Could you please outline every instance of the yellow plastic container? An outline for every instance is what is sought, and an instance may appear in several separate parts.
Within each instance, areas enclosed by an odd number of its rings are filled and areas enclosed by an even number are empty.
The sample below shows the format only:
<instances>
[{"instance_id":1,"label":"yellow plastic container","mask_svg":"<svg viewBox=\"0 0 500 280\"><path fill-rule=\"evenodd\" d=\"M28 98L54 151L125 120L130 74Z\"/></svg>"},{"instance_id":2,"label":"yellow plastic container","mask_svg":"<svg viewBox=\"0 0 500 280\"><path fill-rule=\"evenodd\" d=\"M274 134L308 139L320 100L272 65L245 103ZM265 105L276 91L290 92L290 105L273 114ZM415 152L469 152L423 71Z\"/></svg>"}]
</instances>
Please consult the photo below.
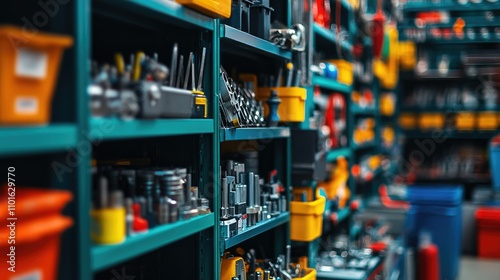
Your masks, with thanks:
<instances>
[{"instance_id":1,"label":"yellow plastic container","mask_svg":"<svg viewBox=\"0 0 500 280\"><path fill-rule=\"evenodd\" d=\"M126 235L126 222L125 220L126 212L124 208L106 208L93 210L91 212L92 223L91 226L91 237L92 241L96 243L105 245L122 243L125 239Z\"/></svg>"},{"instance_id":2,"label":"yellow plastic container","mask_svg":"<svg viewBox=\"0 0 500 280\"><path fill-rule=\"evenodd\" d=\"M302 195L305 191L306 195L306 200L308 201L312 201L313 197L313 188L311 187L293 187L293 200L296 201L300 201ZM316 193L317 197L319 193L319 191L318 190Z\"/></svg>"},{"instance_id":3,"label":"yellow plastic container","mask_svg":"<svg viewBox=\"0 0 500 280\"><path fill-rule=\"evenodd\" d=\"M491 111L492 112L484 112L478 113L477 122L477 128L480 130L496 130L498 127L498 121L496 113Z\"/></svg>"},{"instance_id":4,"label":"yellow plastic container","mask_svg":"<svg viewBox=\"0 0 500 280\"><path fill-rule=\"evenodd\" d=\"M231 0L176 0L177 3L184 5L202 13L215 18L229 18L231 14Z\"/></svg>"},{"instance_id":5,"label":"yellow plastic container","mask_svg":"<svg viewBox=\"0 0 500 280\"><path fill-rule=\"evenodd\" d=\"M413 114L406 113L402 113L401 115L400 113L399 121L398 121L400 126L404 129L414 129L416 126L416 116Z\"/></svg>"},{"instance_id":6,"label":"yellow plastic container","mask_svg":"<svg viewBox=\"0 0 500 280\"><path fill-rule=\"evenodd\" d=\"M68 36L55 35L39 32L35 34L28 34L21 28L9 26L1 26L0 32L0 124L17 125L25 124L36 125L48 124L50 118L51 104L61 59L64 49L71 46L73 42L72 38Z\"/></svg>"},{"instance_id":7,"label":"yellow plastic container","mask_svg":"<svg viewBox=\"0 0 500 280\"><path fill-rule=\"evenodd\" d=\"M381 95L380 102L380 113L385 116L390 116L394 115L395 109L395 98L393 94L389 93L385 93Z\"/></svg>"},{"instance_id":8,"label":"yellow plastic container","mask_svg":"<svg viewBox=\"0 0 500 280\"><path fill-rule=\"evenodd\" d=\"M301 87L263 87L258 90L256 94L256 100L262 101L264 108L264 113L267 117L269 111L266 101L269 98L271 90L276 90L281 101L278 107L278 113L281 122L303 122L305 119L305 109L306 93L306 89Z\"/></svg>"},{"instance_id":9,"label":"yellow plastic container","mask_svg":"<svg viewBox=\"0 0 500 280\"><path fill-rule=\"evenodd\" d=\"M474 113L466 112L460 112L456 114L456 116L455 125L457 130L472 130L475 128L476 118Z\"/></svg>"},{"instance_id":10,"label":"yellow plastic container","mask_svg":"<svg viewBox=\"0 0 500 280\"><path fill-rule=\"evenodd\" d=\"M291 278L294 280L316 280L317 278L317 274L315 269L309 268L305 268L306 272L306 275L304 277L296 278Z\"/></svg>"},{"instance_id":11,"label":"yellow plastic container","mask_svg":"<svg viewBox=\"0 0 500 280\"><path fill-rule=\"evenodd\" d=\"M414 42L410 41L402 41L400 42L399 43L399 56L400 66L402 70L412 70L415 68L416 64L416 46Z\"/></svg>"},{"instance_id":12,"label":"yellow plastic container","mask_svg":"<svg viewBox=\"0 0 500 280\"><path fill-rule=\"evenodd\" d=\"M340 83L348 85L352 85L354 77L353 76L353 64L348 61L340 59L336 59L338 60L329 60L326 62L334 64L337 68L338 73L337 80Z\"/></svg>"},{"instance_id":13,"label":"yellow plastic container","mask_svg":"<svg viewBox=\"0 0 500 280\"><path fill-rule=\"evenodd\" d=\"M436 128L440 129L444 127L444 117L442 114L438 113L424 113L420 115L419 120L419 125L420 129L425 130L432 129L436 129Z\"/></svg>"},{"instance_id":14,"label":"yellow plastic container","mask_svg":"<svg viewBox=\"0 0 500 280\"><path fill-rule=\"evenodd\" d=\"M302 202L294 201L290 202L290 211L291 215L290 224L291 233L290 236L291 240L308 242L313 240L320 236L322 231L323 216L326 200L324 197L320 196L314 201L310 202Z\"/></svg>"}]
</instances>

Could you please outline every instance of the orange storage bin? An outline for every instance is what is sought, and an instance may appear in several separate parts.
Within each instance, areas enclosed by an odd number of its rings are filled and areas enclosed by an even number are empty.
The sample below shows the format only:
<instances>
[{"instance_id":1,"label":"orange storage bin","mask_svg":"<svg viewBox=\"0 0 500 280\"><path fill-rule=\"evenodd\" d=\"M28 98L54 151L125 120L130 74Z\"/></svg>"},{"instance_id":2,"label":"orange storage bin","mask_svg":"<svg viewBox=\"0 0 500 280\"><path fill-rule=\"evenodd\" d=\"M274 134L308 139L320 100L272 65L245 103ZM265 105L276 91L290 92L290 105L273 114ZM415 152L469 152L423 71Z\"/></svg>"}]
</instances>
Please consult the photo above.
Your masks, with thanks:
<instances>
[{"instance_id":1,"label":"orange storage bin","mask_svg":"<svg viewBox=\"0 0 500 280\"><path fill-rule=\"evenodd\" d=\"M326 200L324 196L319 196L315 201L309 202L302 202L294 201L290 202L290 211L291 215L290 224L290 239L294 241L301 241L308 242L313 240L320 236L322 231L323 216Z\"/></svg>"},{"instance_id":2,"label":"orange storage bin","mask_svg":"<svg viewBox=\"0 0 500 280\"><path fill-rule=\"evenodd\" d=\"M60 213L67 203L72 200L72 192L56 190L47 190L23 187L16 193L16 216L23 217L23 219L38 217L42 215L48 215ZM6 185L2 191L3 197L0 203L0 209L8 209L8 204L7 196L8 194L8 188ZM8 211L0 211L0 219L5 220L8 216Z\"/></svg>"},{"instance_id":3,"label":"orange storage bin","mask_svg":"<svg viewBox=\"0 0 500 280\"><path fill-rule=\"evenodd\" d=\"M456 116L456 120L455 125L457 130L473 130L475 126L476 119L474 113L466 112L458 112Z\"/></svg>"},{"instance_id":4,"label":"orange storage bin","mask_svg":"<svg viewBox=\"0 0 500 280\"><path fill-rule=\"evenodd\" d=\"M400 114L399 119L398 121L400 126L404 129L414 129L416 126L416 118L414 114L405 113L401 113L403 114Z\"/></svg>"},{"instance_id":5,"label":"orange storage bin","mask_svg":"<svg viewBox=\"0 0 500 280\"><path fill-rule=\"evenodd\" d=\"M16 225L15 233L16 231L14 258L7 254L12 254L10 245L6 242L2 242L0 249L6 254L2 254L2 269L0 273L0 279L6 280L29 279L42 279L53 280L57 279L57 270L59 258L60 241L60 237L63 231L70 227L73 223L71 219L57 214L29 220L23 220ZM8 240L10 233L10 229L7 226L0 231L0 236L4 240ZM11 264L15 264L15 274L8 270ZM12 260L16 263L8 263Z\"/></svg>"},{"instance_id":6,"label":"orange storage bin","mask_svg":"<svg viewBox=\"0 0 500 280\"><path fill-rule=\"evenodd\" d=\"M15 194L15 216L7 216L8 211L2 211L2 219L11 225L0 228L0 238L6 241L1 243L0 248L6 254L2 254L2 268L0 272L0 279L10 280L25 279L45 279L50 280L59 278L57 276L60 246L60 235L73 224L72 219L63 216L59 213L62 209L72 198L72 194L66 191L29 189L17 187ZM7 210L8 193L13 191L4 189L1 196L2 207ZM7 270L14 265L15 273ZM15 244L9 244L6 240L15 240ZM18 220L6 220L13 217Z\"/></svg>"},{"instance_id":7,"label":"orange storage bin","mask_svg":"<svg viewBox=\"0 0 500 280\"><path fill-rule=\"evenodd\" d=\"M480 112L482 113L478 113L477 122L477 128L480 130L496 130L498 127L498 121L496 112Z\"/></svg>"},{"instance_id":8,"label":"orange storage bin","mask_svg":"<svg viewBox=\"0 0 500 280\"><path fill-rule=\"evenodd\" d=\"M0 124L15 125L28 124L35 125L48 124L50 117L51 103L60 65L63 49L71 46L73 42L71 37L58 35L53 35L39 32L27 38L22 28L3 26L0 30L0 72Z\"/></svg>"},{"instance_id":9,"label":"orange storage bin","mask_svg":"<svg viewBox=\"0 0 500 280\"><path fill-rule=\"evenodd\" d=\"M231 14L231 0L176 0L176 2L191 8L209 16L217 18L229 18Z\"/></svg>"},{"instance_id":10,"label":"orange storage bin","mask_svg":"<svg viewBox=\"0 0 500 280\"><path fill-rule=\"evenodd\" d=\"M486 258L500 258L500 208L479 208L476 213L477 229L477 236L478 256Z\"/></svg>"},{"instance_id":11,"label":"orange storage bin","mask_svg":"<svg viewBox=\"0 0 500 280\"><path fill-rule=\"evenodd\" d=\"M444 127L444 117L442 114L438 113L422 113L419 119L419 125L420 129L425 130L439 128L439 129Z\"/></svg>"}]
</instances>

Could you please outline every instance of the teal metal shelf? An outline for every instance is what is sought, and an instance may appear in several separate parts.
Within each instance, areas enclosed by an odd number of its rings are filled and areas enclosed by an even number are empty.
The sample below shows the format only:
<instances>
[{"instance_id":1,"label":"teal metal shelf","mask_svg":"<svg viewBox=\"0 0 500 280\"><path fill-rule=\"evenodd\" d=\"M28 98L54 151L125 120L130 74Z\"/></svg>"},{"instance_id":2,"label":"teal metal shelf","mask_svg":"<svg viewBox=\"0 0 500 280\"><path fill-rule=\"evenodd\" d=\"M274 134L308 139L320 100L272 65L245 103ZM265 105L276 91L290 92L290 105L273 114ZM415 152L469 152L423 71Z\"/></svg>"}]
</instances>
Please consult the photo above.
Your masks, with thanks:
<instances>
[{"instance_id":1,"label":"teal metal shelf","mask_svg":"<svg viewBox=\"0 0 500 280\"><path fill-rule=\"evenodd\" d=\"M337 158L342 156L343 157L348 158L352 156L352 152L351 149L346 147L347 148L340 148L331 150L327 153L326 160L328 162L332 162L336 160Z\"/></svg>"},{"instance_id":2,"label":"teal metal shelf","mask_svg":"<svg viewBox=\"0 0 500 280\"><path fill-rule=\"evenodd\" d=\"M221 52L237 52L245 56L245 53L240 51L248 51L258 53L267 56L289 60L293 57L291 51L285 50L270 42L234 28L227 25L221 24L220 26L221 48ZM226 44L229 45L229 49L225 47ZM234 47L239 49L232 48Z\"/></svg>"},{"instance_id":3,"label":"teal metal shelf","mask_svg":"<svg viewBox=\"0 0 500 280\"><path fill-rule=\"evenodd\" d=\"M316 23L314 23L313 26L313 32L331 43L336 45L337 44L339 39L335 33ZM347 52L350 53L352 52L352 46L349 42L343 41L342 40L341 45L342 49Z\"/></svg>"},{"instance_id":4,"label":"teal metal shelf","mask_svg":"<svg viewBox=\"0 0 500 280\"><path fill-rule=\"evenodd\" d=\"M457 107L439 108L434 106L422 107L416 107L405 106L401 107L400 112L405 113L403 112L414 113L461 113L466 112L470 113L491 112L499 112L500 108L492 109L487 109L487 108L483 106L479 106L475 108L463 108Z\"/></svg>"},{"instance_id":5,"label":"teal metal shelf","mask_svg":"<svg viewBox=\"0 0 500 280\"><path fill-rule=\"evenodd\" d=\"M144 120L138 120L124 121L117 119L104 119L91 119L91 129L94 140L99 140L99 135L105 140L129 139L136 138L158 137L196 134L207 134L215 132L214 131L213 119L166 119Z\"/></svg>"},{"instance_id":6,"label":"teal metal shelf","mask_svg":"<svg viewBox=\"0 0 500 280\"><path fill-rule=\"evenodd\" d=\"M235 236L222 241L223 242L223 246L222 250L232 247L241 243L260 234L270 230L283 224L289 222L290 218L290 213L283 213L276 217L264 222L259 223L253 227L247 228L247 230Z\"/></svg>"},{"instance_id":7,"label":"teal metal shelf","mask_svg":"<svg viewBox=\"0 0 500 280\"><path fill-rule=\"evenodd\" d=\"M467 12L483 11L500 10L500 5L496 4L489 4L485 3L477 4L470 3L465 5L461 5L456 3L442 4L434 4L430 3L408 3L404 6L403 11L406 12L434 11L438 10L451 11L469 11Z\"/></svg>"},{"instance_id":8,"label":"teal metal shelf","mask_svg":"<svg viewBox=\"0 0 500 280\"><path fill-rule=\"evenodd\" d=\"M349 94L351 93L352 88L351 86L340 83L335 80L319 76L313 76L312 81L313 85L316 85L322 88L342 93Z\"/></svg>"},{"instance_id":9,"label":"teal metal shelf","mask_svg":"<svg viewBox=\"0 0 500 280\"><path fill-rule=\"evenodd\" d=\"M406 81L411 80L448 80L469 79L473 79L477 77L473 77L467 76L460 70L455 70L447 71L449 72L443 74L438 71L439 70L429 70L424 73L421 74L417 74L412 72L403 72L400 77L402 79Z\"/></svg>"},{"instance_id":10,"label":"teal metal shelf","mask_svg":"<svg viewBox=\"0 0 500 280\"><path fill-rule=\"evenodd\" d=\"M156 0L128 0L124 1L106 0L99 0L95 2L105 3L117 8L124 8L136 14L140 14L150 18L154 17L169 23L184 27L194 27L209 30L214 30L215 25L215 21L211 18L181 5L174 1ZM104 11L102 11L108 13L114 13L116 9Z\"/></svg>"},{"instance_id":11,"label":"teal metal shelf","mask_svg":"<svg viewBox=\"0 0 500 280\"><path fill-rule=\"evenodd\" d=\"M51 124L47 126L33 127L0 127L0 156L16 156L28 154L42 153L59 151L63 151L67 148L70 149L76 146L77 140L77 129L76 125L66 124Z\"/></svg>"},{"instance_id":12,"label":"teal metal shelf","mask_svg":"<svg viewBox=\"0 0 500 280\"><path fill-rule=\"evenodd\" d=\"M364 115L373 116L377 113L375 108L374 107L368 108L362 108L358 106L353 105L351 111L352 114L357 115Z\"/></svg>"},{"instance_id":13,"label":"teal metal shelf","mask_svg":"<svg viewBox=\"0 0 500 280\"><path fill-rule=\"evenodd\" d=\"M359 145L353 144L352 149L356 151L363 150L361 149L366 149L375 148L376 146L375 142L366 142L368 143L364 143Z\"/></svg>"},{"instance_id":14,"label":"teal metal shelf","mask_svg":"<svg viewBox=\"0 0 500 280\"><path fill-rule=\"evenodd\" d=\"M150 229L147 233L127 238L124 243L116 245L94 245L92 249L91 266L94 272L128 260L148 252L159 248L214 226L214 214L213 213L195 217L186 221L181 221L171 224L160 226Z\"/></svg>"},{"instance_id":15,"label":"teal metal shelf","mask_svg":"<svg viewBox=\"0 0 500 280\"><path fill-rule=\"evenodd\" d=\"M411 138L429 138L438 137L442 139L444 138L457 139L489 139L493 137L499 133L499 131L472 131L468 132L456 131L444 131L440 130L440 132L436 133L432 131L408 130L402 130L405 136Z\"/></svg>"},{"instance_id":16,"label":"teal metal shelf","mask_svg":"<svg viewBox=\"0 0 500 280\"><path fill-rule=\"evenodd\" d=\"M423 44L482 44L486 43L491 44L498 44L500 43L500 39L493 38L488 40L484 39L473 39L475 40L467 39L463 39L453 38L449 40L443 39L427 39L426 41L422 42L418 42L416 43Z\"/></svg>"},{"instance_id":17,"label":"teal metal shelf","mask_svg":"<svg viewBox=\"0 0 500 280\"><path fill-rule=\"evenodd\" d=\"M286 127L260 127L256 128L226 128L220 130L220 138L219 138L221 142L229 141L248 140L268 139L281 138L286 138L290 137L290 128Z\"/></svg>"}]
</instances>

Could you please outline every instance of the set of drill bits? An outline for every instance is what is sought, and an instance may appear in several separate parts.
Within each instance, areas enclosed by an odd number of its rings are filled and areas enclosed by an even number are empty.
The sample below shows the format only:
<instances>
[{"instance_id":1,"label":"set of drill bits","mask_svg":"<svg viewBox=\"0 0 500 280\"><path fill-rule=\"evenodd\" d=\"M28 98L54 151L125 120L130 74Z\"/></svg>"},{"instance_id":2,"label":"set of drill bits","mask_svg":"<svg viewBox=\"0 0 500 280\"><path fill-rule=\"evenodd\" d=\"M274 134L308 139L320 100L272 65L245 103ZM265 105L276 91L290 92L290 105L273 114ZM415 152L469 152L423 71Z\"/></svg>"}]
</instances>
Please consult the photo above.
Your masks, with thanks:
<instances>
[{"instance_id":1,"label":"set of drill bits","mask_svg":"<svg viewBox=\"0 0 500 280\"><path fill-rule=\"evenodd\" d=\"M242 127L258 127L267 126L264 117L264 108L262 102L255 100L255 93L252 89L241 87L230 77L225 70L221 66L220 73L220 89L221 93L219 98L219 102L221 115L221 127L227 128Z\"/></svg>"},{"instance_id":2,"label":"set of drill bits","mask_svg":"<svg viewBox=\"0 0 500 280\"><path fill-rule=\"evenodd\" d=\"M221 233L221 238L226 239L234 236L259 223L278 216L282 213L287 211L287 203L286 196L283 195L284 190L281 184L275 180L277 173L276 171L271 172L268 183L265 183L263 178L253 172L245 172L245 164L236 162L232 160L227 160L221 183L222 190L221 195L221 219L220 223Z\"/></svg>"},{"instance_id":3,"label":"set of drill bits","mask_svg":"<svg viewBox=\"0 0 500 280\"><path fill-rule=\"evenodd\" d=\"M207 118L207 102L203 91L204 71L207 48L202 48L201 58L197 65L194 53L190 52L185 65L183 54L179 56L179 46L174 43L170 67L161 62L157 53L149 56L140 51L130 57L130 63L126 65L123 55L119 53L115 54L114 64L103 64L99 66L97 62L92 62L92 82L88 89L91 110L93 117L118 117L125 120L137 118L147 119L164 118Z\"/></svg>"},{"instance_id":4,"label":"set of drill bits","mask_svg":"<svg viewBox=\"0 0 500 280\"><path fill-rule=\"evenodd\" d=\"M182 220L187 220L198 215L210 213L209 203L208 199L199 196L197 187L192 186L192 174L187 172L187 168L176 168L172 169L162 168L140 169L118 169L110 167L103 167L95 170L94 179L94 192L93 209L104 210L110 207L123 208L126 214L125 221L126 232L127 236L147 231L148 229L159 225L172 223ZM105 203L109 200L113 203Z\"/></svg>"}]
</instances>

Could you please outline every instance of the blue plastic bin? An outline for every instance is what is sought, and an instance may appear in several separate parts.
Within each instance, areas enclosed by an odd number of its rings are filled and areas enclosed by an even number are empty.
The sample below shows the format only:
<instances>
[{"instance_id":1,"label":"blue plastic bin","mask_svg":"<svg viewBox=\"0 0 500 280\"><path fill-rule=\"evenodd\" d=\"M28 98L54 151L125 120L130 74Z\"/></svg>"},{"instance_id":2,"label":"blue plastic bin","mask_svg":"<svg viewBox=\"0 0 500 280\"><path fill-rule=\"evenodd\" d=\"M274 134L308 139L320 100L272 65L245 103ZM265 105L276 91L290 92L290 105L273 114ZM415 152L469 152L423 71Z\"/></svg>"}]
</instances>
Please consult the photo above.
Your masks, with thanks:
<instances>
[{"instance_id":1,"label":"blue plastic bin","mask_svg":"<svg viewBox=\"0 0 500 280\"><path fill-rule=\"evenodd\" d=\"M420 231L426 231L432 233L432 241L438 246L439 254L441 280L454 280L458 278L461 251L462 219L462 186L438 185L410 186L408 193L408 199L412 205L408 212L406 226L407 241L409 246L416 248L416 253L418 250L418 236Z\"/></svg>"},{"instance_id":2,"label":"blue plastic bin","mask_svg":"<svg viewBox=\"0 0 500 280\"><path fill-rule=\"evenodd\" d=\"M494 145L490 144L490 172L492 179L493 189L497 191L500 191L500 145Z\"/></svg>"}]
</instances>

